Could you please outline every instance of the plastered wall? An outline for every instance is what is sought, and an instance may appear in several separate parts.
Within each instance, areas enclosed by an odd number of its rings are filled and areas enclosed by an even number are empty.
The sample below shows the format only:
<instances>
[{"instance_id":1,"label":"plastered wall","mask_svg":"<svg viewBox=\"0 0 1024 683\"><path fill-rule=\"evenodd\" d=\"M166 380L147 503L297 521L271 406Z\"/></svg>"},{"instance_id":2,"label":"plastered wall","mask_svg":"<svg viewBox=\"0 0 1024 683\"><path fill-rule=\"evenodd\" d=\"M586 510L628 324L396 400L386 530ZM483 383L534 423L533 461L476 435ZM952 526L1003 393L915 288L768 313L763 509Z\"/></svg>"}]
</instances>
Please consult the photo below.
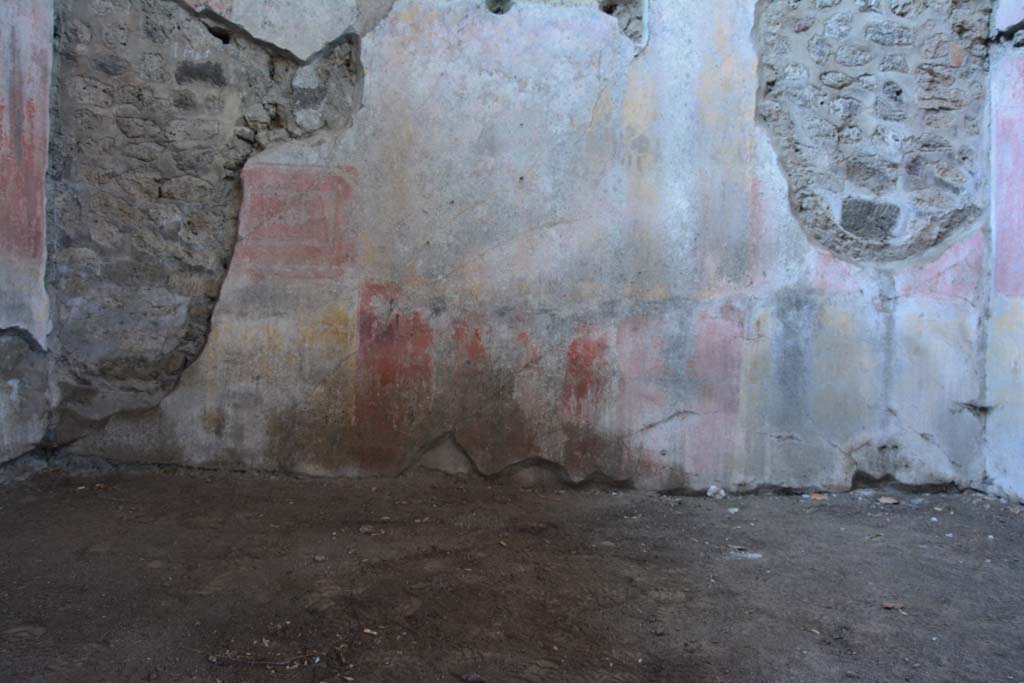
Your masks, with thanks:
<instances>
[{"instance_id":1,"label":"plastered wall","mask_svg":"<svg viewBox=\"0 0 1024 683\"><path fill-rule=\"evenodd\" d=\"M240 76L232 53L219 53L228 88L257 103L264 91L295 115L285 96L307 86L302 66L323 39L290 28L301 17L320 17L353 47L351 115L329 126L312 125L248 151L240 175L242 201L236 230L230 217L207 229L231 247L197 354L142 400L100 410L65 440L70 450L118 459L287 470L322 475L395 475L425 467L490 476L551 477L574 483L598 479L663 490L847 487L859 480L892 478L911 485L950 482L1020 495L1022 469L1014 409L1019 390L1013 229L1021 212L1014 185L1020 160L1013 117L1021 97L1010 78L1019 56L1011 31L1013 8L987 2L786 2L731 0L710 6L654 0L648 3L518 2L498 9L470 0L311 4L278 22L270 10L237 2L190 5L182 33L243 39L293 66L280 96ZM101 406L108 390L99 383L78 405ZM248 127L241 109L224 131ZM206 84L171 85L198 94ZM158 193L155 204L180 205Z\"/></svg>"}]
</instances>

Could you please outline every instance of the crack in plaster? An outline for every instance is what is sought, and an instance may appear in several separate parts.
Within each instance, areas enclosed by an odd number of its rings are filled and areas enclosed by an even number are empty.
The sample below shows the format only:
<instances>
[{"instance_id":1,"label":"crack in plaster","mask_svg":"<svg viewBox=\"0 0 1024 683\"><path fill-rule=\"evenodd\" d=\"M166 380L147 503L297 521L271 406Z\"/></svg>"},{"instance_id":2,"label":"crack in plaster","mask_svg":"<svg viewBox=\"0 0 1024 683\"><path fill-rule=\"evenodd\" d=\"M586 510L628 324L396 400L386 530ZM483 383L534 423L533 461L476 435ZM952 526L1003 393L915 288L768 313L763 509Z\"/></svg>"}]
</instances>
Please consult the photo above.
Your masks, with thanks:
<instances>
[{"instance_id":1,"label":"crack in plaster","mask_svg":"<svg viewBox=\"0 0 1024 683\"><path fill-rule=\"evenodd\" d=\"M431 440L419 450L418 456L397 475L403 476L420 466L425 457L433 450L447 442L451 444L462 457L474 475L485 480L492 481L510 478L525 471L536 469L544 470L556 476L560 483L571 488L581 488L591 485L603 485L615 488L632 488L632 479L614 479L600 470L593 470L581 479L573 479L564 465L547 458L536 456L517 461L490 473L483 471L469 451L460 443L454 430L449 430Z\"/></svg>"},{"instance_id":2,"label":"crack in plaster","mask_svg":"<svg viewBox=\"0 0 1024 683\"><path fill-rule=\"evenodd\" d=\"M10 326L8 327L0 327L0 336L9 336L17 338L27 345L32 352L45 355L48 353L38 341L33 334L23 327L19 326Z\"/></svg>"}]
</instances>

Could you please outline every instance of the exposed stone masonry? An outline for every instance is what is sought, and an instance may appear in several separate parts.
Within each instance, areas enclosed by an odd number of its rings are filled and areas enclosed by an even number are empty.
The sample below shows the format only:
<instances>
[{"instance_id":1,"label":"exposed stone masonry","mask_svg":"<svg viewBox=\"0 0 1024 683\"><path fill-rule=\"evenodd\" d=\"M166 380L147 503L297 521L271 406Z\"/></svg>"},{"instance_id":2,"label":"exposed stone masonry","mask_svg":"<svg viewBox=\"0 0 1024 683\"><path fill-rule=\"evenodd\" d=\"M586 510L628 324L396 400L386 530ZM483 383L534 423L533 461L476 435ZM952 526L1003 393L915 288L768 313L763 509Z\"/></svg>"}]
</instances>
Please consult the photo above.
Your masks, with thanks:
<instances>
[{"instance_id":1,"label":"exposed stone masonry","mask_svg":"<svg viewBox=\"0 0 1024 683\"><path fill-rule=\"evenodd\" d=\"M360 73L357 44L345 37L326 47L307 65L225 23L168 0L66 0L58 4L49 189L49 251L48 284L53 302L55 378L60 397L51 439L58 444L78 437L86 426L119 411L140 409L156 404L205 345L209 322L234 246L241 195L240 171L249 155L277 141L310 135L320 129L348 125L356 102Z\"/></svg>"},{"instance_id":2,"label":"exposed stone masonry","mask_svg":"<svg viewBox=\"0 0 1024 683\"><path fill-rule=\"evenodd\" d=\"M811 239L846 260L893 261L917 255L975 224L984 212L977 202L987 184L984 113L990 0L760 0L757 35L761 67L758 115L768 128L789 181L791 207Z\"/></svg>"}]
</instances>

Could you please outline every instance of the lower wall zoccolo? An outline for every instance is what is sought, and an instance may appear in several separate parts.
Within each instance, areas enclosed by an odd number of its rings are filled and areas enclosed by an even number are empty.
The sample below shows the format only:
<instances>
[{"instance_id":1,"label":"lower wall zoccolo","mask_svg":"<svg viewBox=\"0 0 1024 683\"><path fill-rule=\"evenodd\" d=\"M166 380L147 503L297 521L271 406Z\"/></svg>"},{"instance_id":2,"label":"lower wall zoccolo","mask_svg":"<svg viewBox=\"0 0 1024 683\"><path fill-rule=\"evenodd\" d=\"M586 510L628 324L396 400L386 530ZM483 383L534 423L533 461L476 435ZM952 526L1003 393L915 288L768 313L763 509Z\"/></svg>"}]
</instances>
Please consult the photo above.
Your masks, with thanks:
<instances>
[{"instance_id":1,"label":"lower wall zoccolo","mask_svg":"<svg viewBox=\"0 0 1024 683\"><path fill-rule=\"evenodd\" d=\"M705 6L651 0L651 42L639 52L613 18L583 6L553 7L521 2L499 16L475 1L401 0L361 45L368 79L351 129L280 146L248 160L238 241L204 351L161 405L142 413L118 415L72 448L121 459L275 469L323 475L395 475L419 466L496 475L540 469L568 481L609 480L651 489L848 487L855 478L980 485L984 477L980 316L987 253L984 233L966 224L936 249L885 265L851 265L811 245L790 211L788 188L769 134L757 124L758 56L751 41L756 3L736 0Z\"/></svg>"}]
</instances>

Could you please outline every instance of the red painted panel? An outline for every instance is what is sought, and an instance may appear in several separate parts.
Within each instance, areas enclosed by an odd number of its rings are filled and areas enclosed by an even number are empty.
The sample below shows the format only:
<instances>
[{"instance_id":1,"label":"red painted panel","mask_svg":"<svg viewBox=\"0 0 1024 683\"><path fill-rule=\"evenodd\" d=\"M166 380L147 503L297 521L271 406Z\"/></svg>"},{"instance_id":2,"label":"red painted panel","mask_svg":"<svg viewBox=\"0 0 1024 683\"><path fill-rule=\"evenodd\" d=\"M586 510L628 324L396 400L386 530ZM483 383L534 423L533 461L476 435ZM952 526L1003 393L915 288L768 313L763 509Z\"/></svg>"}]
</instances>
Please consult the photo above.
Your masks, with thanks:
<instances>
[{"instance_id":1,"label":"red painted panel","mask_svg":"<svg viewBox=\"0 0 1024 683\"><path fill-rule=\"evenodd\" d=\"M584 331L571 342L567 354L567 360L561 400L562 412L567 421L579 424L583 422L600 408L606 396L611 377L611 366L608 359L609 344L606 334L589 331Z\"/></svg>"},{"instance_id":2,"label":"red painted panel","mask_svg":"<svg viewBox=\"0 0 1024 683\"><path fill-rule=\"evenodd\" d=\"M0 256L9 259L42 263L45 258L45 223L44 206L48 135L48 96L52 43L52 19L48 3L41 0L19 0L0 7L0 108L0 166L3 170L0 182Z\"/></svg>"},{"instance_id":3,"label":"red painted panel","mask_svg":"<svg viewBox=\"0 0 1024 683\"><path fill-rule=\"evenodd\" d=\"M613 366L609 358L609 342L607 333L583 328L568 346L560 404L562 430L566 438L564 449L564 463L570 472L578 475L601 469L603 457L608 449L600 430L613 382Z\"/></svg>"},{"instance_id":4,"label":"red painted panel","mask_svg":"<svg viewBox=\"0 0 1024 683\"><path fill-rule=\"evenodd\" d=\"M234 0L185 0L188 4L198 11L208 9L216 13L225 18L230 19L232 15Z\"/></svg>"},{"instance_id":5,"label":"red painted panel","mask_svg":"<svg viewBox=\"0 0 1024 683\"><path fill-rule=\"evenodd\" d=\"M266 164L247 164L243 172L244 200L240 216L239 239L232 265L252 277L274 277L293 280L333 278L343 275L354 258L354 244L349 225L350 202L357 174L353 168L331 168Z\"/></svg>"},{"instance_id":6,"label":"red painted panel","mask_svg":"<svg viewBox=\"0 0 1024 683\"><path fill-rule=\"evenodd\" d=\"M354 447L362 474L393 474L402 467L404 457L413 444L415 429L429 411L433 392L432 327L420 312L401 310L401 288L393 283L366 283L361 292L358 327L359 335L358 363L353 421Z\"/></svg>"},{"instance_id":7,"label":"red painted panel","mask_svg":"<svg viewBox=\"0 0 1024 683\"><path fill-rule=\"evenodd\" d=\"M478 467L485 472L494 472L512 463L537 455L533 427L528 421L517 398L516 383L520 376L514 369L524 367L537 358L535 351L530 350L528 336L524 345L523 333L519 334L511 353L500 344L511 342L510 335L492 335L490 324L460 320L452 325L452 343L451 374L443 379L447 391L445 400L452 424L460 442L471 452Z\"/></svg>"},{"instance_id":8,"label":"red painted panel","mask_svg":"<svg viewBox=\"0 0 1024 683\"><path fill-rule=\"evenodd\" d=\"M470 327L465 321L459 321L453 325L453 338L457 357L465 359L466 364L473 365L478 365L486 359L486 351L483 341L480 327Z\"/></svg>"}]
</instances>

